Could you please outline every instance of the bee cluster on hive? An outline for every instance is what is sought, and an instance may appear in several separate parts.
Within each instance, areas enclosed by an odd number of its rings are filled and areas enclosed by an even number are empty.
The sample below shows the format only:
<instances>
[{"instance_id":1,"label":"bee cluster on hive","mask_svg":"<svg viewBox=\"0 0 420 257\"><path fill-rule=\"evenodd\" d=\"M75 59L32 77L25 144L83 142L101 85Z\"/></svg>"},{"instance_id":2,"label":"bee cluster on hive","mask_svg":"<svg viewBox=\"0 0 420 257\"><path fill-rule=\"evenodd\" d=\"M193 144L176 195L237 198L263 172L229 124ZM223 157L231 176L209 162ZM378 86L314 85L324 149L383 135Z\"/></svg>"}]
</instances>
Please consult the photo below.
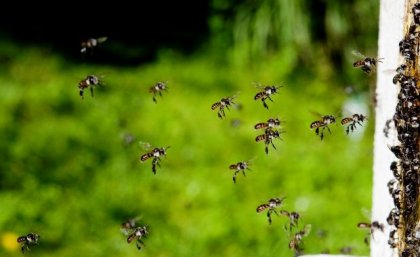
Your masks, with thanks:
<instances>
[{"instance_id":1,"label":"bee cluster on hive","mask_svg":"<svg viewBox=\"0 0 420 257\"><path fill-rule=\"evenodd\" d=\"M420 96L418 84L419 80L418 61L420 37L420 3L416 3L410 8L409 18L409 26L404 36L399 43L399 52L402 57L403 62L396 68L396 74L393 78L393 83L399 86L398 100L393 120L397 133L399 143L389 148L398 160L392 162L390 168L393 174L394 178L388 182L388 189L393 199L394 207L390 212L387 219L387 223L392 227L389 236L388 244L393 248L397 248L399 252L399 256L406 257L420 256L420 238L419 207L418 203L419 197L419 169L420 165L419 156L419 132Z\"/></svg>"}]
</instances>

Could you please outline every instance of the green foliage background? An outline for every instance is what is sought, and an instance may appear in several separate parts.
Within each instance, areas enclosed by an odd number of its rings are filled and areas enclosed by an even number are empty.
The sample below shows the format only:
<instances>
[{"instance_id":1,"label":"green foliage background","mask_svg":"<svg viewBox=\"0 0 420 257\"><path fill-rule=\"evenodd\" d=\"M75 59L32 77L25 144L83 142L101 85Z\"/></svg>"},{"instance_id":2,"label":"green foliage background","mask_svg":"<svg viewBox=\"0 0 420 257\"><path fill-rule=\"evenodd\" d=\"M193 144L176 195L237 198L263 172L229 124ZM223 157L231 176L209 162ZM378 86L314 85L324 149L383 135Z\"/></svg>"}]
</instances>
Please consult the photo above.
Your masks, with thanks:
<instances>
[{"instance_id":1,"label":"green foliage background","mask_svg":"<svg viewBox=\"0 0 420 257\"><path fill-rule=\"evenodd\" d=\"M328 3L326 15L321 23L327 31L326 38L316 41L306 1L295 1L295 5L269 0L260 2L246 1L234 6L213 1L214 14L209 21L213 32L211 40L192 56L185 56L170 49L162 49L156 62L131 68L88 64L76 65L43 47L24 47L7 41L0 45L1 68L0 73L0 155L0 255L5 256L21 256L20 251L7 235L19 236L34 231L41 235L40 245L33 248L28 255L41 256L221 256L294 256L288 248L290 235L283 229L288 219L274 215L272 225L268 224L265 213L257 214L255 208L270 198L286 196L284 209L302 214L302 224L312 224L312 232L304 240L305 253L339 252L342 247L351 246L354 254L368 254L368 248L363 242L365 232L356 228L357 222L369 220L366 214L371 205L373 117L371 99L374 76L369 77L352 67L351 48L374 54L376 46L376 14L363 29L354 16L378 9L377 4L354 1L346 3ZM367 107L368 122L348 137L340 124L330 126L332 131L322 142L309 127L310 123L319 118L311 113L338 114L349 99ZM283 141L276 140L277 151L271 148L267 156L263 146L253 140L259 133L252 126L275 115L284 121ZM132 245L127 244L126 238L120 231L120 223L134 216L141 216L140 223L150 225L150 236L144 240L146 247L140 252ZM156 146L171 146L155 176L151 173L151 162L140 163L139 156L144 152L138 142L148 142ZM104 74L105 88L96 88L94 99L86 92L84 101L79 97L77 85L87 74ZM253 82L284 86L269 104L269 111L252 98L257 92ZM221 121L209 107L221 98L238 93L238 107L226 112L227 118ZM255 158L246 178L239 174L235 185L228 165ZM155 105L147 89L158 81L168 81L169 89ZM127 136L135 137L131 143L126 143ZM341 62L333 59L340 52Z\"/></svg>"}]
</instances>

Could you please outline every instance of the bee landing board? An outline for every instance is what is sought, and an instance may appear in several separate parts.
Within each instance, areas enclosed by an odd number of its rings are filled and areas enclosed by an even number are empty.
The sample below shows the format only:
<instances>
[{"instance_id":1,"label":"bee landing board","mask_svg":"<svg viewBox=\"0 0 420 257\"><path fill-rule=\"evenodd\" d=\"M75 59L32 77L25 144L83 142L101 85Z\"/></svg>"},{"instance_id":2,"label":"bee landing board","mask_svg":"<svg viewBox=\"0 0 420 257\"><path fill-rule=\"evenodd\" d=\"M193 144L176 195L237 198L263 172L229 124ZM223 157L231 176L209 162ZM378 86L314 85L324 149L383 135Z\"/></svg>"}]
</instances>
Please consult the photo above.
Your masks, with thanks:
<instances>
[{"instance_id":1,"label":"bee landing board","mask_svg":"<svg viewBox=\"0 0 420 257\"><path fill-rule=\"evenodd\" d=\"M383 64L378 64L375 113L376 117L374 147L374 175L373 182L372 219L385 224L384 233L376 233L374 240L370 240L371 252L371 257L389 257L400 256L409 257L420 256L419 249L420 237L415 239L415 229L418 222L419 192L417 164L413 161L418 158L419 143L417 123L420 105L418 101L419 96L417 87L419 79L418 68L418 35L416 31L420 31L420 24L416 25L413 18L413 7L417 1L409 0L404 1L386 0L381 0L379 26L379 51L378 55L384 58ZM392 161L397 161L397 169L390 170ZM391 69L395 70L395 74L387 74L385 71ZM386 126L389 133L383 133ZM396 180L396 183L388 183L392 180ZM398 68L405 64L404 69ZM388 187L389 184L397 186Z\"/></svg>"}]
</instances>

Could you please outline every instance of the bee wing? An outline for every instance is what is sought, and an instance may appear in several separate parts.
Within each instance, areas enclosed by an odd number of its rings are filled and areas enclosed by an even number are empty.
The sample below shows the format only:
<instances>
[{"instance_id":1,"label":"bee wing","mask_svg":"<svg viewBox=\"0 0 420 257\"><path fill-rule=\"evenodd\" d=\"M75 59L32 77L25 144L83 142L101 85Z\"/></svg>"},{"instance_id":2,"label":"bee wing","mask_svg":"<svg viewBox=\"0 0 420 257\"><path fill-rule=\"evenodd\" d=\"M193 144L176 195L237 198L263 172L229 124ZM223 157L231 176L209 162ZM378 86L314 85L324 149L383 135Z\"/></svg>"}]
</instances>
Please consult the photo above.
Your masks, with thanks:
<instances>
[{"instance_id":1,"label":"bee wing","mask_svg":"<svg viewBox=\"0 0 420 257\"><path fill-rule=\"evenodd\" d=\"M108 37L100 37L96 39L98 43L102 43L106 41L107 41Z\"/></svg>"},{"instance_id":2,"label":"bee wing","mask_svg":"<svg viewBox=\"0 0 420 257\"><path fill-rule=\"evenodd\" d=\"M308 236L311 231L312 225L310 224L306 224L303 231L304 231L303 234L303 236Z\"/></svg>"},{"instance_id":3,"label":"bee wing","mask_svg":"<svg viewBox=\"0 0 420 257\"><path fill-rule=\"evenodd\" d=\"M365 59L367 57L361 53L360 52L356 50L352 50L352 52L351 53L355 56L359 58Z\"/></svg>"},{"instance_id":4,"label":"bee wing","mask_svg":"<svg viewBox=\"0 0 420 257\"><path fill-rule=\"evenodd\" d=\"M315 111L310 110L309 112L313 115L318 117L319 118L323 118L321 117L325 116L320 113Z\"/></svg>"},{"instance_id":5,"label":"bee wing","mask_svg":"<svg viewBox=\"0 0 420 257\"><path fill-rule=\"evenodd\" d=\"M141 141L138 142L140 143L138 143L142 150L143 150L147 151L152 149L153 147L150 143Z\"/></svg>"},{"instance_id":6,"label":"bee wing","mask_svg":"<svg viewBox=\"0 0 420 257\"><path fill-rule=\"evenodd\" d=\"M263 89L265 87L259 82L252 82L251 84L255 87L259 89Z\"/></svg>"}]
</instances>

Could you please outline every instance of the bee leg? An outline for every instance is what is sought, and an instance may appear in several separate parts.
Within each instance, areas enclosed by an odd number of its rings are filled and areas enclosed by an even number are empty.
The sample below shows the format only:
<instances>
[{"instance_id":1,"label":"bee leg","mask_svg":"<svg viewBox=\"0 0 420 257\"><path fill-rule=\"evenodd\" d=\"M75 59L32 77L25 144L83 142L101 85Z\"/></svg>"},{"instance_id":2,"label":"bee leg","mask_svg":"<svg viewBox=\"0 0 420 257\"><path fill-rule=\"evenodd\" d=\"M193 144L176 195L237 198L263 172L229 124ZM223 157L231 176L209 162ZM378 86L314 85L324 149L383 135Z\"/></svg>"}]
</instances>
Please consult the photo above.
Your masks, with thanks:
<instances>
[{"instance_id":1,"label":"bee leg","mask_svg":"<svg viewBox=\"0 0 420 257\"><path fill-rule=\"evenodd\" d=\"M346 131L347 136L349 134L350 126L347 126Z\"/></svg>"},{"instance_id":2,"label":"bee leg","mask_svg":"<svg viewBox=\"0 0 420 257\"><path fill-rule=\"evenodd\" d=\"M271 211L268 211L267 214L267 218L270 225L272 222L271 215Z\"/></svg>"},{"instance_id":3,"label":"bee leg","mask_svg":"<svg viewBox=\"0 0 420 257\"><path fill-rule=\"evenodd\" d=\"M319 127L317 127L315 131L317 136L318 134L319 136Z\"/></svg>"},{"instance_id":4,"label":"bee leg","mask_svg":"<svg viewBox=\"0 0 420 257\"><path fill-rule=\"evenodd\" d=\"M369 238L369 234L367 235L366 235L364 239L364 243L369 246L369 240L370 242Z\"/></svg>"},{"instance_id":5,"label":"bee leg","mask_svg":"<svg viewBox=\"0 0 420 257\"><path fill-rule=\"evenodd\" d=\"M93 97L94 97L93 89L92 85L90 88L92 98Z\"/></svg>"},{"instance_id":6,"label":"bee leg","mask_svg":"<svg viewBox=\"0 0 420 257\"><path fill-rule=\"evenodd\" d=\"M153 100L156 104L157 102L157 100L155 94L153 97Z\"/></svg>"},{"instance_id":7,"label":"bee leg","mask_svg":"<svg viewBox=\"0 0 420 257\"><path fill-rule=\"evenodd\" d=\"M233 178L234 183L236 183L236 177L238 172L237 169L234 173Z\"/></svg>"},{"instance_id":8,"label":"bee leg","mask_svg":"<svg viewBox=\"0 0 420 257\"><path fill-rule=\"evenodd\" d=\"M138 241L137 239L136 246L138 250L141 250L142 245L144 248L144 244L143 241L139 239Z\"/></svg>"},{"instance_id":9,"label":"bee leg","mask_svg":"<svg viewBox=\"0 0 420 257\"><path fill-rule=\"evenodd\" d=\"M243 176L246 177L245 171L243 170L242 169Z\"/></svg>"},{"instance_id":10,"label":"bee leg","mask_svg":"<svg viewBox=\"0 0 420 257\"><path fill-rule=\"evenodd\" d=\"M332 134L330 128L327 126L325 126L324 129L327 128L327 130L328 130L330 134Z\"/></svg>"},{"instance_id":11,"label":"bee leg","mask_svg":"<svg viewBox=\"0 0 420 257\"><path fill-rule=\"evenodd\" d=\"M274 145L273 141L270 141L270 142L274 149L276 149L275 145Z\"/></svg>"},{"instance_id":12,"label":"bee leg","mask_svg":"<svg viewBox=\"0 0 420 257\"><path fill-rule=\"evenodd\" d=\"M268 150L269 152L268 148L268 145L266 144L265 148L265 152L268 156Z\"/></svg>"},{"instance_id":13,"label":"bee leg","mask_svg":"<svg viewBox=\"0 0 420 257\"><path fill-rule=\"evenodd\" d=\"M82 89L80 89L79 94L80 95L82 99L84 99L83 92L84 94L84 90Z\"/></svg>"},{"instance_id":14,"label":"bee leg","mask_svg":"<svg viewBox=\"0 0 420 257\"><path fill-rule=\"evenodd\" d=\"M267 109L269 109L268 105L266 104L265 100L262 100L263 104L263 106Z\"/></svg>"}]
</instances>

